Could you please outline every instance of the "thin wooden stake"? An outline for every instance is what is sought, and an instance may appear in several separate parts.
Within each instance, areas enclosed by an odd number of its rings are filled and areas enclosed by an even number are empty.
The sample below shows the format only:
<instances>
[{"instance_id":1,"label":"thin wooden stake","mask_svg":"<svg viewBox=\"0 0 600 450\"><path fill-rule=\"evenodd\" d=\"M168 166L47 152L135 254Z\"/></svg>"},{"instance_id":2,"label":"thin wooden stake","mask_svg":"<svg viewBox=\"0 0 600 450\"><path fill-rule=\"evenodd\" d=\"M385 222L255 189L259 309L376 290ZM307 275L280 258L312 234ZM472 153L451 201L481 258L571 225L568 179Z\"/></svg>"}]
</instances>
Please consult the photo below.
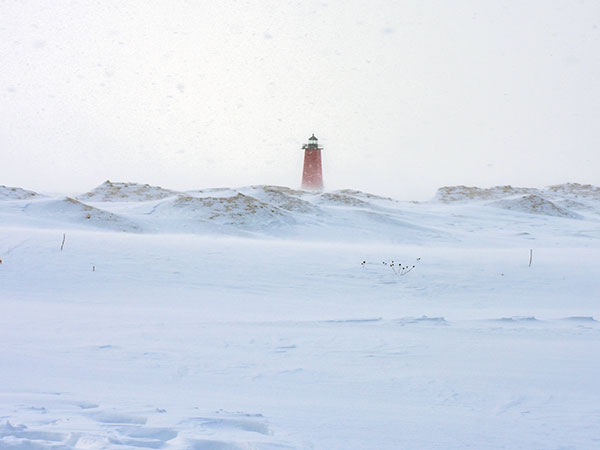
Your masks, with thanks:
<instances>
[{"instance_id":1,"label":"thin wooden stake","mask_svg":"<svg viewBox=\"0 0 600 450\"><path fill-rule=\"evenodd\" d=\"M66 234L63 233L63 237L60 250L63 251L64 246L66 237Z\"/></svg>"},{"instance_id":2,"label":"thin wooden stake","mask_svg":"<svg viewBox=\"0 0 600 450\"><path fill-rule=\"evenodd\" d=\"M531 267L532 261L532 257L533 249L530 249L529 267Z\"/></svg>"}]
</instances>

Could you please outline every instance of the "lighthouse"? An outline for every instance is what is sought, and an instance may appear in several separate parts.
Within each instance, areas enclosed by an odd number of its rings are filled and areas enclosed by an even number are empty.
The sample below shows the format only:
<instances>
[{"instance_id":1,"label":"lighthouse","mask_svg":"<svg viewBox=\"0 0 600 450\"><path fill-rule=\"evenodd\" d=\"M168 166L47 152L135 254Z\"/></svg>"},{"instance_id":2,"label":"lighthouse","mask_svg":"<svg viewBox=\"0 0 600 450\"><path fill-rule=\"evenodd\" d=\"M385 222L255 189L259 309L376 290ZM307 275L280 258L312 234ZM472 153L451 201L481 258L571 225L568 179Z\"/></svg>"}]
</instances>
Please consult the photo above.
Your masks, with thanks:
<instances>
[{"instance_id":1,"label":"lighthouse","mask_svg":"<svg viewBox=\"0 0 600 450\"><path fill-rule=\"evenodd\" d=\"M303 145L304 153L304 162L302 178L302 188L308 190L322 190L323 186L321 154L322 147L318 147L318 140L313 133L312 136L308 139L308 143Z\"/></svg>"}]
</instances>

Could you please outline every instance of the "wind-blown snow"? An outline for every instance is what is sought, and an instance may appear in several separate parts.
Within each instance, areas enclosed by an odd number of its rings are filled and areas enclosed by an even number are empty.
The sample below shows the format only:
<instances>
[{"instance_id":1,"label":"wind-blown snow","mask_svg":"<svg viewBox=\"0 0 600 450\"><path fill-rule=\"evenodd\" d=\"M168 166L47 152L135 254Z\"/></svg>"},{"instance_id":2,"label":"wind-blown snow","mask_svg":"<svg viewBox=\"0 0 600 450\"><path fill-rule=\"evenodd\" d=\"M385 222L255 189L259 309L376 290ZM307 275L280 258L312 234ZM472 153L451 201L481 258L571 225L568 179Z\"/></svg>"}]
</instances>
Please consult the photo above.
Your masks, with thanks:
<instances>
[{"instance_id":1,"label":"wind-blown snow","mask_svg":"<svg viewBox=\"0 0 600 450\"><path fill-rule=\"evenodd\" d=\"M180 192L133 183L107 183L77 198L27 195L0 201L0 401L0 448L45 449L107 448L230 449L567 448L595 449L600 441L599 412L600 291L600 201L593 186L565 185L535 190L523 188L444 188L433 202L401 202L351 190L311 193L273 185ZM398 265L416 267L403 277L393 272Z\"/></svg>"}]
</instances>

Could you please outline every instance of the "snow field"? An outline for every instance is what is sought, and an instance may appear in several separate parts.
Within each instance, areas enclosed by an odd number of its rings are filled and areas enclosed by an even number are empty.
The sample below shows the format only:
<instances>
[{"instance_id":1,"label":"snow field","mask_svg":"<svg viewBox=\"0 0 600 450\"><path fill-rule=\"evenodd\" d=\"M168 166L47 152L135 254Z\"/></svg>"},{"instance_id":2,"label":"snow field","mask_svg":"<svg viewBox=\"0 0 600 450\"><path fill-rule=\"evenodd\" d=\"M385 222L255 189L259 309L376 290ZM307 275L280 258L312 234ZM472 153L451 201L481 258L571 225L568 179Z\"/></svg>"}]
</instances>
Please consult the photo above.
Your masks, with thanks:
<instances>
[{"instance_id":1,"label":"snow field","mask_svg":"<svg viewBox=\"0 0 600 450\"><path fill-rule=\"evenodd\" d=\"M342 449L453 448L596 448L600 443L600 364L595 356L600 349L599 296L600 253L597 247L535 247L532 267L528 267L529 247L455 247L369 243L316 242L168 234L137 234L67 229L64 251L60 251L63 230L18 227L1 227L0 242L3 263L0 267L0 448ZM399 279L382 261L413 262L421 258L414 271Z\"/></svg>"}]
</instances>

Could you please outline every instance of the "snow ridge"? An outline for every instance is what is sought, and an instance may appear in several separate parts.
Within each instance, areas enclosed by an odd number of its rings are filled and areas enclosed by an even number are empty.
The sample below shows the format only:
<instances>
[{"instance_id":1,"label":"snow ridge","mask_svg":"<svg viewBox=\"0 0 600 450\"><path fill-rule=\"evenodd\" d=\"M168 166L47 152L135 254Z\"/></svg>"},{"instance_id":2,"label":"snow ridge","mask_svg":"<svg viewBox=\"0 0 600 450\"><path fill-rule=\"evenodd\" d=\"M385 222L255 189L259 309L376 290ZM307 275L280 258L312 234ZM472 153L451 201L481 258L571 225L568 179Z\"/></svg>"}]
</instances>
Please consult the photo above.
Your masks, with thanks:
<instances>
[{"instance_id":1,"label":"snow ridge","mask_svg":"<svg viewBox=\"0 0 600 450\"><path fill-rule=\"evenodd\" d=\"M3 187L0 191L0 198L12 200L0 206L0 216L8 224L62 228L93 228L111 231L208 234L326 240L373 240L417 244L428 242L463 242L473 238L473 231L483 232L489 230L508 239L535 239L545 232L569 234L575 238L600 238L597 225L600 220L600 187L572 183L541 189L506 186L487 188L452 186L440 188L432 202L403 202L351 189L319 193L303 191L280 186L259 185L236 188L216 188L181 192L145 184L107 181L79 197L45 197L24 189ZM568 228L559 222L544 222L549 218L572 221ZM573 221L582 223L574 228Z\"/></svg>"}]
</instances>

